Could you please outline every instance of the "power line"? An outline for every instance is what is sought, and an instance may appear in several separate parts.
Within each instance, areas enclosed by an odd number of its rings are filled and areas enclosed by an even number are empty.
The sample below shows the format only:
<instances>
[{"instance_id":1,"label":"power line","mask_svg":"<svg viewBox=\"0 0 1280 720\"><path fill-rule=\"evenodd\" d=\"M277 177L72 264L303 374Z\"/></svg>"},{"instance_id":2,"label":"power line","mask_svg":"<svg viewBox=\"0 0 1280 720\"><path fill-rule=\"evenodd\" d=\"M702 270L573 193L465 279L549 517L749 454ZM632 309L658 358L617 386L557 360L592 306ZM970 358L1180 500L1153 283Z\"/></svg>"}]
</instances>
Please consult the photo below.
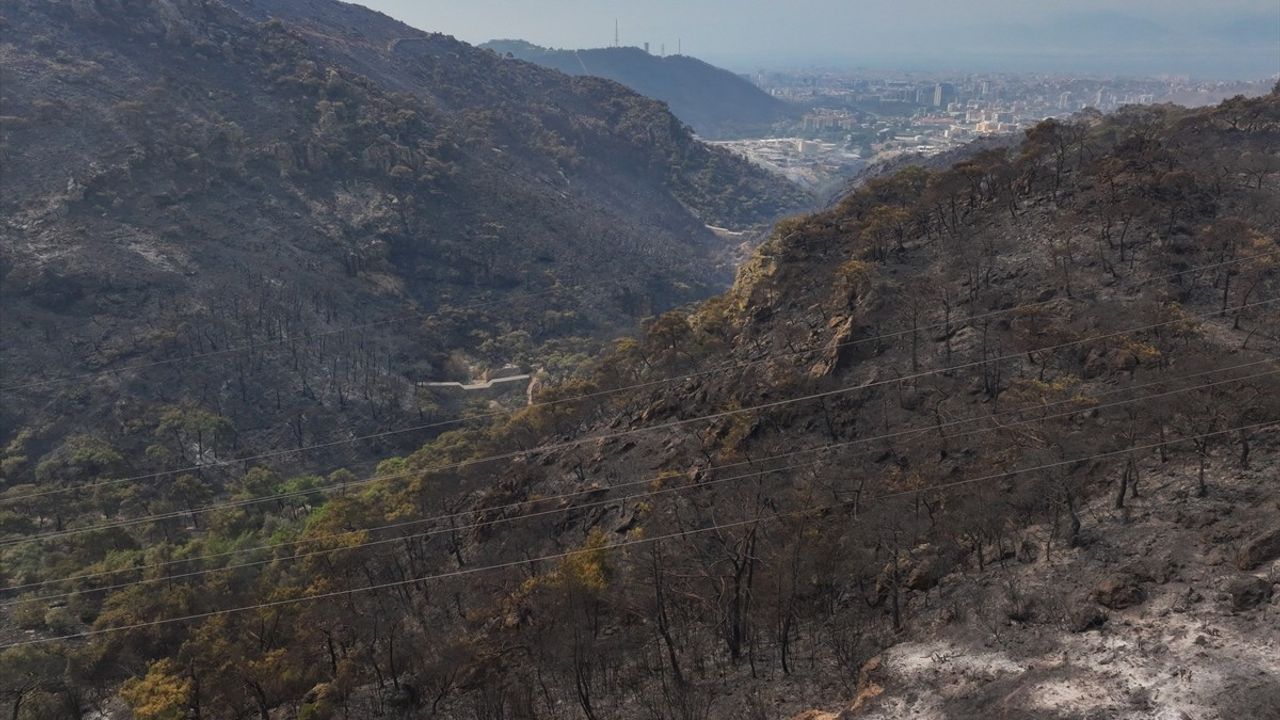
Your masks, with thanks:
<instances>
[{"instance_id":1,"label":"power line","mask_svg":"<svg viewBox=\"0 0 1280 720\"><path fill-rule=\"evenodd\" d=\"M470 511L399 522L310 538L250 547L225 552L171 560L152 564L70 576L63 578L0 588L0 592L24 589L59 582L67 582L137 571L167 567L179 564L217 559L234 555L294 546L324 540L346 537L363 532L373 532L408 527L434 521L458 519L470 515ZM1018 408L988 415L969 417L923 428L897 432L872 438L862 438L840 443L835 443L767 458L772 459L842 447L878 440L892 439L967 423L1080 402L1081 398L1073 397L1030 408ZM1220 372L1234 371L1276 361L1266 359L1223 368L1217 368L1096 393L1090 399L1096 399ZM547 502L570 499L598 492L597 488L544 497L539 501ZM531 501L524 501L485 509L492 512L517 510ZM755 464L751 459L719 466L713 469L718 470ZM414 472L404 472L380 477L381 481L410 477ZM644 483L648 481L614 484L608 490Z\"/></svg>"},{"instance_id":2,"label":"power line","mask_svg":"<svg viewBox=\"0 0 1280 720\"><path fill-rule=\"evenodd\" d=\"M421 469L419 473L435 472L577 447L588 443L615 439L643 432L650 432L802 402L814 400L933 375L950 372L1023 357L1028 354L1042 353L1185 322L1189 319L1200 319L1274 303L1280 299L1276 297L1232 308L1137 327L1048 346L948 367L908 374L893 378L735 409L623 431L583 437L564 442ZM213 504L185 510L160 513L0 542L0 548L9 547L101 530L125 527L205 513L223 509L244 507L269 502L319 494L334 489L347 489L383 480L375 475L368 479L235 501Z\"/></svg>"},{"instance_id":3,"label":"power line","mask_svg":"<svg viewBox=\"0 0 1280 720\"><path fill-rule=\"evenodd\" d=\"M836 349L884 340L908 334L946 326L947 321L930 325L857 339L822 348L812 348L780 354L768 353L762 358L748 362L719 366L705 370L617 387L554 400L530 404L515 411L502 410L469 415L346 439L326 442L303 447L271 451L264 453L98 482L88 486L71 486L18 495L0 497L0 504L78 491L90 487L94 489L196 471L303 453L401 434L508 415L530 408L540 408L598 398L690 379L710 374L744 369L778 359L814 353L826 349ZM965 322L1021 311L1056 300L993 311L970 317Z\"/></svg>"},{"instance_id":4,"label":"power line","mask_svg":"<svg viewBox=\"0 0 1280 720\"><path fill-rule=\"evenodd\" d=\"M1267 426L1280 422L1279 418L1264 422L1188 437L1062 461L996 474L945 483L929 487L895 492L771 515L675 532L657 536L620 541L598 548L582 548L532 558L461 569L345 590L334 591L231 608L198 613L51 637L26 640L0 645L0 650L18 647L83 638L257 610L288 606L426 582L436 581L553 560L558 560L583 554L659 542L810 514L832 512L857 503L866 504L892 498L951 489L958 487L1127 454L1174 444Z\"/></svg>"},{"instance_id":5,"label":"power line","mask_svg":"<svg viewBox=\"0 0 1280 720\"><path fill-rule=\"evenodd\" d=\"M309 538L244 548L212 554L169 560L163 562L94 572L0 588L0 593L51 584L168 567L174 565L217 559L234 555L294 546L325 540L346 537L360 533L402 528L442 520L464 517L472 512L465 512L448 515L439 515ZM988 415L966 418L938 425L841 443L830 444L776 456L764 460L836 448L873 440L888 439L939 429L965 423L1078 402L1084 398L1074 397L1030 408L1021 408ZM1268 359L1224 368L1219 368L1096 393L1090 399L1094 399L1219 372L1236 370L1272 362ZM598 488L539 498L541 502L569 499L598 492ZM486 509L493 512L517 509L532 502L524 501ZM715 470L754 464L751 459L711 468ZM400 473L384 476L379 479L387 480L405 477L413 473ZM616 484L605 490L611 490L647 481ZM1257 376L1233 379L1240 382Z\"/></svg>"},{"instance_id":6,"label":"power line","mask_svg":"<svg viewBox=\"0 0 1280 720\"><path fill-rule=\"evenodd\" d=\"M510 415L528 408L547 407L605 397L625 392L663 385L721 372L741 370L774 360L851 347L939 328L945 328L962 323L949 320L821 347L783 353L768 353L760 359L674 376L547 401L530 404L516 411L501 410L463 416L345 439L324 442L302 447L270 451L258 454L97 482L88 487L99 488L256 461L287 456L414 432L449 426L475 420L481 420ZM71 486L0 497L0 505L35 498L61 494L82 490L85 486ZM970 316L963 319L963 323L970 324L977 320L1028 310L1059 301L1050 299ZM1140 281L1136 286L1242 261L1239 259L1193 268ZM1280 253L1273 251L1248 257L1252 259Z\"/></svg>"},{"instance_id":7,"label":"power line","mask_svg":"<svg viewBox=\"0 0 1280 720\"><path fill-rule=\"evenodd\" d=\"M697 491L734 481L817 466L823 461L819 459L804 463L767 469L698 483L605 499L572 506L560 507L405 535L294 554L286 557L270 558L189 572L61 593L22 598L0 603L0 608L61 599L71 596L113 591L139 585L167 582L217 573L361 549L547 516L689 491ZM946 437L950 439L1004 430L1014 427L1068 417L1084 412L1093 412L1259 378L1280 373L1279 369L1242 377L1233 378L1115 402L968 431ZM955 420L945 423L784 453L749 461L708 468L712 472L746 464L753 464L911 435L921 435L955 426L1045 407L1041 406ZM497 512L514 507L538 504L653 482L646 479L537 499L503 507L485 508L483 512ZM375 527L278 544L267 548L310 543L373 532L384 528ZM479 513L472 511L420 519L413 523L456 519ZM46 581L40 584L68 582L73 578ZM1092 399L1076 397L1063 402L1081 402ZM201 558L187 558L177 562L194 562ZM144 566L125 570L138 571L148 568ZM1222 368L1211 372L1220 372L1237 368ZM1270 360L1246 364L1257 365ZM1 593L15 588L2 588Z\"/></svg>"},{"instance_id":8,"label":"power line","mask_svg":"<svg viewBox=\"0 0 1280 720\"><path fill-rule=\"evenodd\" d=\"M507 415L529 408L547 407L602 397L690 379L710 374L744 369L778 359L814 353L826 349L839 349L947 326L950 322L940 322L929 325L848 341L824 348L814 348L777 354L771 353L760 359L738 364L719 366L706 370L587 393L575 396L537 403L532 403L515 411L502 410L469 415L346 439L315 444L303 447L277 450L259 454L108 480L92 484L95 489L123 483L128 483L208 469L297 454L396 435ZM72 486L10 496L0 497L0 504L77 491L84 487ZM1022 311L1056 301L1051 300L988 312L967 318L966 322Z\"/></svg>"},{"instance_id":9,"label":"power line","mask_svg":"<svg viewBox=\"0 0 1280 720\"><path fill-rule=\"evenodd\" d=\"M494 305L507 305L518 302L519 298L503 298L503 299L452 307L441 308L434 311L421 310L402 315L315 333L304 332L298 336L245 344L239 346L178 357L123 366L122 367L39 381L34 381L0 387L0 393L88 380L107 375L127 372L179 363L190 362L257 349L296 342L308 342L315 339L420 318L428 317L443 311L458 311L473 310ZM541 291L524 294L529 298L542 296L565 290L565 286L557 286ZM581 288L596 288L617 283L613 280L582 284Z\"/></svg>"}]
</instances>

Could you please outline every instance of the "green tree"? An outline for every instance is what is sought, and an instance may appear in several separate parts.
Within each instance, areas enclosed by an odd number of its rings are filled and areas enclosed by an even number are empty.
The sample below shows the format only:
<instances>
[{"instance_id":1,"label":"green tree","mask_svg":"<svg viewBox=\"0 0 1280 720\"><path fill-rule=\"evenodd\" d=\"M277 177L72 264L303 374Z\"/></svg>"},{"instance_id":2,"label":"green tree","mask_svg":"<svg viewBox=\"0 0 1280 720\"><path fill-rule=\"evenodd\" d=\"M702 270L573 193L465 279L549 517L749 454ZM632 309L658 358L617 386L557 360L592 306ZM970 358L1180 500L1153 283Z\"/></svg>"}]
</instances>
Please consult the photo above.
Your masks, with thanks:
<instances>
[{"instance_id":1,"label":"green tree","mask_svg":"<svg viewBox=\"0 0 1280 720\"><path fill-rule=\"evenodd\" d=\"M62 670L65 660L45 646L28 645L8 648L0 653L0 695L12 720L38 717L35 702L40 695L58 692L63 689Z\"/></svg>"},{"instance_id":2,"label":"green tree","mask_svg":"<svg viewBox=\"0 0 1280 720\"><path fill-rule=\"evenodd\" d=\"M126 681L120 691L120 696L130 707L137 720L186 720L187 710L191 706L192 679L183 676L176 662L166 658L151 663L145 676Z\"/></svg>"},{"instance_id":3,"label":"green tree","mask_svg":"<svg viewBox=\"0 0 1280 720\"><path fill-rule=\"evenodd\" d=\"M169 407L162 412L155 434L168 443L185 462L199 464L212 459L213 454L228 447L235 439L235 427L229 419L190 404Z\"/></svg>"}]
</instances>

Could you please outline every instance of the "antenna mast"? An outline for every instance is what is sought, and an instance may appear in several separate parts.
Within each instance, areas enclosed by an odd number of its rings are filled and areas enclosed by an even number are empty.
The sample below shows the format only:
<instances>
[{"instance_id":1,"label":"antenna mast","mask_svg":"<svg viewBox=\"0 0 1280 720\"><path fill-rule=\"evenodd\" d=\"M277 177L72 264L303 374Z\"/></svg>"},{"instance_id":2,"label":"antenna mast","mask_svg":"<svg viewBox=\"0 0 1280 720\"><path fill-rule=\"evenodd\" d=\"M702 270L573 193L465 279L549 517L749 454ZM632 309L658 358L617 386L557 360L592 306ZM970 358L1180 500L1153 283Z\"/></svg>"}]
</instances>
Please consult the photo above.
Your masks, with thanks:
<instances>
[{"instance_id":1,"label":"antenna mast","mask_svg":"<svg viewBox=\"0 0 1280 720\"><path fill-rule=\"evenodd\" d=\"M619 23L616 17L615 19L615 28L614 47L620 47Z\"/></svg>"}]
</instances>

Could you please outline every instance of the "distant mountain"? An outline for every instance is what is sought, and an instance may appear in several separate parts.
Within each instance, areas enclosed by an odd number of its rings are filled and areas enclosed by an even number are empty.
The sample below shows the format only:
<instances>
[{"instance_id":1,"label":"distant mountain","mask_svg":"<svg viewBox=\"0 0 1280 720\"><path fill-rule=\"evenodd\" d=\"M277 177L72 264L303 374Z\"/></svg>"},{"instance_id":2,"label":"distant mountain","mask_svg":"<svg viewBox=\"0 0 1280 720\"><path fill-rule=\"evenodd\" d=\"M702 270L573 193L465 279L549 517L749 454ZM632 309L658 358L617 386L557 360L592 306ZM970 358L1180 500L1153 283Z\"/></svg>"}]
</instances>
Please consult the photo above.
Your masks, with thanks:
<instances>
[{"instance_id":1,"label":"distant mountain","mask_svg":"<svg viewBox=\"0 0 1280 720\"><path fill-rule=\"evenodd\" d=\"M673 113L705 138L716 139L739 136L763 130L788 116L789 108L786 103L771 96L738 75L689 56L681 55L659 57L634 47L603 48L580 50L560 50L544 48L521 40L495 40L480 46L499 53L575 75L592 75L614 80L644 95L667 103Z\"/></svg>"},{"instance_id":2,"label":"distant mountain","mask_svg":"<svg viewBox=\"0 0 1280 720\"><path fill-rule=\"evenodd\" d=\"M459 351L496 364L532 359L542 344L570 337L610 337L644 316L726 286L733 271L722 258L730 249L706 225L742 228L764 223L807 202L801 191L728 153L699 143L662 105L602 79L570 77L420 31L358 6L324 0L109 2L6 0L3 7L0 211L4 401L0 410L0 442L23 436L32 461L70 433L91 428L127 448L148 444L160 408L192 404L234 421L240 450L258 443L303 444L416 419L415 381L462 378L448 368ZM63 384L44 382L154 362L162 365ZM20 482L33 468L14 466L0 484ZM332 334L345 327L407 316L349 333ZM212 352L213 360L172 363Z\"/></svg>"}]
</instances>

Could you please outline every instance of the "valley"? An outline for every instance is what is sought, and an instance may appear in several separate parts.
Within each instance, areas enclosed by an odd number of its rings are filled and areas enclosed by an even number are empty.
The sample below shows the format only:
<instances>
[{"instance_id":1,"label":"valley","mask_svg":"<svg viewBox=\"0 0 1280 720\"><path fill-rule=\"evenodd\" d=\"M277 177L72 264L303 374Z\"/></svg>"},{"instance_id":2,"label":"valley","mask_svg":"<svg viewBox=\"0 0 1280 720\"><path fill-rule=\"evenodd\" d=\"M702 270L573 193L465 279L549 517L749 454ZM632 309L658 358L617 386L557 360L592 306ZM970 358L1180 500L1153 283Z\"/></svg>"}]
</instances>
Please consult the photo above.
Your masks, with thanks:
<instances>
[{"instance_id":1,"label":"valley","mask_svg":"<svg viewBox=\"0 0 1280 720\"><path fill-rule=\"evenodd\" d=\"M700 145L658 105L615 86L510 64L445 37L421 33L377 14L336 3L256 2L238 7L176 2L169 11L132 4L113 9L76 3L32 2L7 7L4 157L5 244L3 333L8 337L37 333L42 341L4 345L6 401L0 420L5 445L22 436L20 455L39 456L86 428L113 428L108 441L135 456L155 441L145 419L192 402L236 428L219 452L237 454L290 441L299 446L407 425L434 411L410 402L414 382L465 378L461 365L547 365L553 372L654 312L707 296L730 282L737 243L726 244L704 226L709 223L747 231L810 202L800 190L721 151Z\"/></svg>"},{"instance_id":2,"label":"valley","mask_svg":"<svg viewBox=\"0 0 1280 720\"><path fill-rule=\"evenodd\" d=\"M764 720L1266 718L1280 695L1280 243L1280 86L1201 107L1136 103L1033 120L989 138L855 158L850 141L796 139L802 174L747 136L786 126L791 108L746 80L695 60L614 48L573 53L510 40L479 47L335 0L5 0L0 6L0 364L0 704L12 720ZM559 67L568 61L664 78L650 90ZM760 111L736 113L698 82L746 93Z\"/></svg>"}]
</instances>

